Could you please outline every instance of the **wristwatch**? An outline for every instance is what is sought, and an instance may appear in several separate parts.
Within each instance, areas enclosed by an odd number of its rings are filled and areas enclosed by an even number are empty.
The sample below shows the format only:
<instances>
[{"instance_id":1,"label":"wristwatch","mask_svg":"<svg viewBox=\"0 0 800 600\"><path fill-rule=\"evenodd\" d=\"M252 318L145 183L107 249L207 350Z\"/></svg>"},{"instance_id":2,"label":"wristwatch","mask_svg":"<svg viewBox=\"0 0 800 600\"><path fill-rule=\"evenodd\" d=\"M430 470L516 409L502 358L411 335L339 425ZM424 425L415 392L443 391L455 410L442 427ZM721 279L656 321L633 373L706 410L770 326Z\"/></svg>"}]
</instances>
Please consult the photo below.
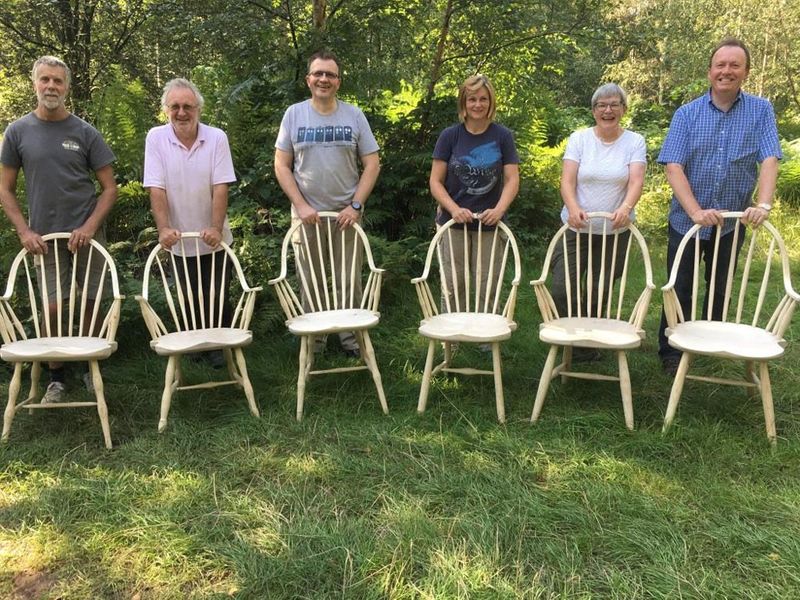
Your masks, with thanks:
<instances>
[{"instance_id":1,"label":"wristwatch","mask_svg":"<svg viewBox=\"0 0 800 600\"><path fill-rule=\"evenodd\" d=\"M770 212L773 206L772 204L764 202L757 204L757 207L762 209L768 212Z\"/></svg>"},{"instance_id":2,"label":"wristwatch","mask_svg":"<svg viewBox=\"0 0 800 600\"><path fill-rule=\"evenodd\" d=\"M357 211L361 211L363 208L362 204L356 201L354 201L350 203L350 207Z\"/></svg>"}]
</instances>

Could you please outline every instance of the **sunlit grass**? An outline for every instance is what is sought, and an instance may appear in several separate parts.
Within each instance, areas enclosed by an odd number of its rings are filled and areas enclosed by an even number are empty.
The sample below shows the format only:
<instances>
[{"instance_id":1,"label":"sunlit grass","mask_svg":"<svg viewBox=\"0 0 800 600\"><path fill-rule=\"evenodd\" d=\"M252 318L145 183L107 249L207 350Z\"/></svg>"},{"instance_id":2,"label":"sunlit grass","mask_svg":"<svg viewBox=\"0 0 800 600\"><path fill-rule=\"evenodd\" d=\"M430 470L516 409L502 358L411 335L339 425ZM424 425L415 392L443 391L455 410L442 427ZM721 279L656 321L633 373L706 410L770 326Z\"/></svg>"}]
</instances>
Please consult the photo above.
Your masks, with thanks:
<instances>
[{"instance_id":1,"label":"sunlit grass","mask_svg":"<svg viewBox=\"0 0 800 600\"><path fill-rule=\"evenodd\" d=\"M636 431L625 430L618 388L613 382L554 381L539 422L532 427L528 421L546 350L537 340L538 317L532 292L523 284L518 305L519 329L503 347L507 425L497 425L492 377L434 377L426 414L415 414L426 344L416 333L419 314L411 285L398 277L373 338L391 411L383 417L367 373L314 378L308 386L305 420L294 421L297 345L284 331L260 329L246 355L263 418L250 417L242 393L229 389L176 394L165 434L155 432L165 363L149 352L143 332L126 329L120 351L104 365L115 450L105 452L96 415L90 409L17 415L8 445L0 447L0 597L13 597L27 581L37 581L51 598L469 598L788 598L800 596L800 412L796 398L800 377L796 327L788 333L794 344L772 370L779 441L774 451L767 444L760 403L739 390L694 382L688 383L674 427L666 437L660 431L671 382L660 372L655 339L660 298L653 297L644 347L631 355ZM662 232L647 229L658 286L663 282ZM527 249L524 282L538 269L541 249ZM477 363L488 358L465 347L463 357ZM332 343L325 360L340 362Z\"/></svg>"}]
</instances>

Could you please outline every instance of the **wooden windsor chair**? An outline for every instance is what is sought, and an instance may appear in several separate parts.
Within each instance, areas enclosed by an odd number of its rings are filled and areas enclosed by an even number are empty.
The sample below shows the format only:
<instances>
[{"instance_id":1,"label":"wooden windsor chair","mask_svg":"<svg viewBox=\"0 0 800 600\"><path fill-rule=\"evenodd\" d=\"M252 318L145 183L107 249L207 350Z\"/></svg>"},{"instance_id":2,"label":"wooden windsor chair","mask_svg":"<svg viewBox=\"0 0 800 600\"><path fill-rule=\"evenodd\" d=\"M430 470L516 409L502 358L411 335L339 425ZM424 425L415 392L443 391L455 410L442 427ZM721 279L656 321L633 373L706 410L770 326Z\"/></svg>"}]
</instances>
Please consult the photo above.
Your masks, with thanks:
<instances>
[{"instance_id":1,"label":"wooden windsor chair","mask_svg":"<svg viewBox=\"0 0 800 600\"><path fill-rule=\"evenodd\" d=\"M741 222L744 212L725 212L724 223L712 229L712 251L704 257L706 265L701 265L701 226L695 224L683 237L678 247L668 283L662 288L667 326L666 333L669 344L682 353L669 398L663 429L667 431L674 419L686 379L746 387L751 397L760 392L768 439L774 445L777 439L769 363L784 355L787 342L784 336L800 297L792 286L789 257L785 244L778 230L767 220L756 229ZM722 375L717 368L714 376L690 375L689 369L697 355L744 362L744 376L737 378ZM734 227L729 240L733 247L745 250L744 264L738 267L738 251L725 252L722 240L726 225ZM677 283L681 269L691 269L691 289L686 291L682 303ZM707 281L705 294L701 290L699 283L701 268ZM728 260L723 260L723 254L729 254Z\"/></svg>"},{"instance_id":2,"label":"wooden windsor chair","mask_svg":"<svg viewBox=\"0 0 800 600\"><path fill-rule=\"evenodd\" d=\"M300 338L300 345L296 417L298 421L303 417L306 386L310 376L368 370L372 376L382 410L387 415L388 407L376 358L369 331L379 324L380 314L378 308L384 270L376 267L367 236L359 224L354 224L343 230L338 229L336 223L337 212L319 212L320 222L312 225L295 222L285 236L282 245L280 275L268 282L274 289L286 316L286 325L290 332ZM313 370L315 340L329 334L352 331L359 343L362 365Z\"/></svg>"},{"instance_id":3,"label":"wooden windsor chair","mask_svg":"<svg viewBox=\"0 0 800 600\"><path fill-rule=\"evenodd\" d=\"M69 233L52 233L42 236L48 247L48 255L34 255L23 249L17 255L12 263L5 293L0 299L0 331L3 341L0 358L15 365L4 415L2 439L7 442L15 415L22 409L57 409L81 407L96 407L106 447L111 449L112 443L103 381L98 362L109 357L118 348L115 338L120 316L121 297L116 267L111 256L103 246L94 240L78 252L72 253L68 248ZM79 362L88 361L95 400L91 401L69 401L54 403L35 402L38 396L42 362ZM28 397L17 405L17 399L21 389L23 365L31 363L31 384Z\"/></svg>"},{"instance_id":4,"label":"wooden windsor chair","mask_svg":"<svg viewBox=\"0 0 800 600\"><path fill-rule=\"evenodd\" d=\"M221 242L218 250L209 254L200 255L200 234L196 232L184 232L177 244L168 250L157 245L151 252L145 266L141 296L137 296L145 323L151 336L151 347L159 355L168 357L158 430L162 432L166 427L172 396L177 391L204 389L232 385L243 389L251 414L258 417L259 413L253 388L248 375L243 349L252 342L253 336L250 326L255 304L256 295L262 288L249 286L236 254L227 244ZM185 383L181 365L182 357L198 353L222 350L229 379L189 385Z\"/></svg>"},{"instance_id":5,"label":"wooden windsor chair","mask_svg":"<svg viewBox=\"0 0 800 600\"><path fill-rule=\"evenodd\" d=\"M619 382L622 399L625 423L628 429L633 429L634 423L631 382L626 353L640 346L645 334L643 325L654 287L649 251L643 237L634 224L622 229L611 230L611 212L588 212L589 225L577 233L565 224L556 233L549 244L540 278L531 281L542 318L538 338L550 346L540 379L530 422L539 418L551 381L560 375L563 383L569 378ZM573 352L575 348L613 351L617 357L618 375L611 375L576 370L573 366ZM562 350L562 361L556 366L557 354ZM644 278L639 285L634 278Z\"/></svg>"},{"instance_id":6,"label":"wooden windsor chair","mask_svg":"<svg viewBox=\"0 0 800 600\"><path fill-rule=\"evenodd\" d=\"M521 275L521 262L517 243L510 229L502 221L494 228L486 228L475 214L474 230L467 224L459 224L451 220L438 229L429 246L422 275L411 280L416 289L423 316L418 330L429 342L417 410L421 414L426 408L432 377L440 372L468 375L492 375L494 379L496 410L499 423L506 420L502 379L501 342L508 340L517 327L514 316L518 287ZM461 343L475 343L492 350L492 370L452 366L455 345ZM443 361L434 366L436 348L440 343L443 347ZM441 302L437 302L430 282L438 277L433 287L441 289Z\"/></svg>"}]
</instances>

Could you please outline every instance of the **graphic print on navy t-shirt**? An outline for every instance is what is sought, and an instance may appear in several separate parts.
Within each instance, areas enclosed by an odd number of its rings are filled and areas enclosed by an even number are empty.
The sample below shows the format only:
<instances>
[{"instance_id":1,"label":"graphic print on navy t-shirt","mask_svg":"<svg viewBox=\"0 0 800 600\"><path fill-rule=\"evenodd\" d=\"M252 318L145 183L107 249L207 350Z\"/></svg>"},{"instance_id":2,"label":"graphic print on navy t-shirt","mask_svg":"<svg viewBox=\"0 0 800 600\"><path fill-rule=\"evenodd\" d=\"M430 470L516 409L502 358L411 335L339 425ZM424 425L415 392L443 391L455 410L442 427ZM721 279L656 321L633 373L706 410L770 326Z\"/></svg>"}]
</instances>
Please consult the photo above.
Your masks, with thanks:
<instances>
[{"instance_id":1,"label":"graphic print on navy t-shirt","mask_svg":"<svg viewBox=\"0 0 800 600\"><path fill-rule=\"evenodd\" d=\"M498 164L502 164L502 156L499 145L494 141L490 142L476 147L469 154L460 156L452 156L450 163L454 173L465 188L468 195L484 195L495 186L499 178Z\"/></svg>"},{"instance_id":2,"label":"graphic print on navy t-shirt","mask_svg":"<svg viewBox=\"0 0 800 600\"><path fill-rule=\"evenodd\" d=\"M301 126L297 128L296 143L308 142L323 143L338 141L352 142L352 127L339 125L329 125L327 126Z\"/></svg>"}]
</instances>

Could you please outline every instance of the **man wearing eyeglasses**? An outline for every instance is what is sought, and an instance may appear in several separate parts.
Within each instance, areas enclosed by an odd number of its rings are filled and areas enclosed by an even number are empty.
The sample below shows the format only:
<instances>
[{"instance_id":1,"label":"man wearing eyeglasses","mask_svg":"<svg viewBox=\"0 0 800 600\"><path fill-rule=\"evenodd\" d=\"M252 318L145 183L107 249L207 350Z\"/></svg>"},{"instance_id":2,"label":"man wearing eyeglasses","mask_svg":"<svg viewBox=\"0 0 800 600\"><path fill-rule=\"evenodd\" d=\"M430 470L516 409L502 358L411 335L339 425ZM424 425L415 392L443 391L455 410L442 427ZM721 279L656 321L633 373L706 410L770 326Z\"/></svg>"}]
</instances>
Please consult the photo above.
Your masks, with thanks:
<instances>
[{"instance_id":1,"label":"man wearing eyeglasses","mask_svg":"<svg viewBox=\"0 0 800 600\"><path fill-rule=\"evenodd\" d=\"M328 51L320 51L309 57L306 81L311 94L311 99L290 106L284 115L275 146L275 175L281 187L291 202L293 220L309 225L319 223L318 211L334 211L338 213L336 221L339 229L346 230L354 223L360 222L364 207L375 184L380 170L379 148L363 112L354 106L336 98L341 81L340 65L335 55ZM340 333L341 346L347 355L359 357L360 349L352 332ZM298 267L304 268L298 235L295 255L300 257ZM315 351L322 351L325 340L317 341ZM346 236L348 245L353 244L355 234ZM304 302L307 306L312 300L304 297ZM313 228L307 227L307 235ZM360 288L355 291L360 296Z\"/></svg>"},{"instance_id":2,"label":"man wearing eyeglasses","mask_svg":"<svg viewBox=\"0 0 800 600\"><path fill-rule=\"evenodd\" d=\"M713 227L723 223L722 211L744 211L743 220L757 226L767 219L772 206L778 171L778 161L782 157L773 107L767 99L745 93L741 90L750 70L750 53L746 45L736 38L725 38L713 50L709 59L708 79L711 87L706 94L679 108L674 115L658 159L664 165L667 179L673 191L669 220L667 270L669 276L682 236L695 224L704 226L700 231L700 251L706 263L706 291L710 290L711 259L716 241ZM692 294L694 257L691 249L682 259L675 288L684 314L688 314ZM659 338L659 353L665 373L674 376L678 369L681 353L669 345L666 336L666 317L662 310ZM728 271L720 268L717 272L714 299L706 298L706 303L712 302L712 319L721 320ZM738 247L733 248L734 230L732 224L719 237L719 264L727 264L732 252L738 254L745 236L738 236ZM758 189L755 202L752 197L756 185Z\"/></svg>"},{"instance_id":3,"label":"man wearing eyeglasses","mask_svg":"<svg viewBox=\"0 0 800 600\"><path fill-rule=\"evenodd\" d=\"M70 88L71 71L63 61L53 56L42 56L35 61L32 72L33 87L37 97L37 107L30 113L11 123L5 131L0 159L3 168L0 177L0 198L5 214L16 230L22 246L31 253L43 255L51 315L58 314L57 289L68 291L70 271L67 253L53 251L53 242L44 242L42 236L49 233L70 232L67 248L78 253L76 281L83 281L86 268L91 272L86 292L89 308L102 292L99 288L101 277L100 260L90 261L88 248L92 239L104 244L103 222L117 199L117 191L112 164L116 157L96 129L67 110L65 102ZM51 362L49 366L51 379L41 403L56 403L66 399L64 364ZM16 197L17 180L20 169L24 172L29 222L23 215ZM89 392L94 391L91 375L87 372L82 377ZM92 173L102 188L97 195ZM56 259L60 281L56 284Z\"/></svg>"},{"instance_id":4,"label":"man wearing eyeglasses","mask_svg":"<svg viewBox=\"0 0 800 600\"><path fill-rule=\"evenodd\" d=\"M236 181L227 135L220 129L201 123L200 116L204 102L203 96L193 82L177 77L165 85L162 97L162 107L169 121L166 125L154 127L147 134L145 150L143 186L149 189L151 208L158 231L160 245L178 254L190 256L201 255L201 279L205 283L204 298L211 298L210 282L213 278L219 288L213 297L222 297L219 292L227 286L222 277L223 271L230 278L230 265L223 269L225 254L219 248L220 241L230 244L233 240L227 217L228 199L228 185ZM193 240L182 248L178 244L182 232L199 232L201 236L198 253ZM221 351L202 355L215 367L221 367L224 363ZM227 302L223 306L222 326L228 326L231 320L231 308ZM199 285L195 269L190 269L188 285L196 291ZM199 312L199 295L194 293L196 312ZM212 264L218 272L211 278ZM215 258L211 255L219 251Z\"/></svg>"}]
</instances>

